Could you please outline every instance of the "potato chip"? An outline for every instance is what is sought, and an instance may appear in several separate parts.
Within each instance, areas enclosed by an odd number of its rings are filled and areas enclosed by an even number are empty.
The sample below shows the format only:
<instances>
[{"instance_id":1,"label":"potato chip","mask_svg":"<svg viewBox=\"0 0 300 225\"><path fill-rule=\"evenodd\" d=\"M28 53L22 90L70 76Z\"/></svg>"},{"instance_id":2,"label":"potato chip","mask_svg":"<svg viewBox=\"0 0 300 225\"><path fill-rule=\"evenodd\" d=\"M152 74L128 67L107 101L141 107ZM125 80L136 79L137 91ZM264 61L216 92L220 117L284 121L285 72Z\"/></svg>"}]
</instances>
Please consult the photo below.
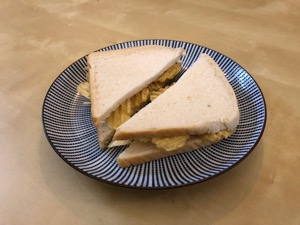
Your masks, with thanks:
<instances>
[{"instance_id":1,"label":"potato chip","mask_svg":"<svg viewBox=\"0 0 300 225\"><path fill-rule=\"evenodd\" d=\"M181 64L177 63L162 74L156 81L152 83L147 87L143 89L129 99L128 99L123 103L114 111L113 111L107 119L108 126L112 129L115 129L125 122L137 111L145 104L150 100L150 98L154 99L160 94L164 92L167 88L161 88L165 85L164 83L165 81L173 78L178 73L181 68Z\"/></svg>"},{"instance_id":2,"label":"potato chip","mask_svg":"<svg viewBox=\"0 0 300 225\"><path fill-rule=\"evenodd\" d=\"M89 99L90 99L90 87L88 82L84 82L80 83L77 87L77 92L83 96Z\"/></svg>"},{"instance_id":3,"label":"potato chip","mask_svg":"<svg viewBox=\"0 0 300 225\"><path fill-rule=\"evenodd\" d=\"M185 145L185 144L189 137L188 135L184 136L171 137L165 138L152 138L152 143L154 143L158 148L162 148L166 150L167 151L171 151L175 149L177 149Z\"/></svg>"}]
</instances>

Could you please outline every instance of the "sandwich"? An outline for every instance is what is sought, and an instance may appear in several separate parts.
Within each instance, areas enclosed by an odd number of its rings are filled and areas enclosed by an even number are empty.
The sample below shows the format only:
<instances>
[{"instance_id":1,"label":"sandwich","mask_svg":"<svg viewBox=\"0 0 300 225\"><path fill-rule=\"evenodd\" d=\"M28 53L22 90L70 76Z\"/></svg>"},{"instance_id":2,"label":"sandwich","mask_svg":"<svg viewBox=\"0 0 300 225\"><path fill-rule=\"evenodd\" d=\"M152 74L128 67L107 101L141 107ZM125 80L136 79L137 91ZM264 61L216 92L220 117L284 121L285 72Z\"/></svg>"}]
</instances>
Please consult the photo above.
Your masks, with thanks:
<instances>
[{"instance_id":1,"label":"sandwich","mask_svg":"<svg viewBox=\"0 0 300 225\"><path fill-rule=\"evenodd\" d=\"M81 94L90 99L92 119L98 135L99 144L102 149L108 146L111 141L117 127L118 127L133 116L137 112L154 98L168 88L168 84L171 82L181 69L180 59L185 53L182 48L172 48L161 46L152 45L150 46L144 46L128 48L116 50L95 52L87 55L88 70L87 81L79 85L77 89Z\"/></svg>"},{"instance_id":2,"label":"sandwich","mask_svg":"<svg viewBox=\"0 0 300 225\"><path fill-rule=\"evenodd\" d=\"M224 74L217 64L211 57L206 54L201 54L197 60L181 77L177 82L131 118L117 128L114 137L115 140L133 140L130 144L117 158L118 164L122 167L126 167L143 163L176 154L191 151L214 143L228 137L234 133L239 122L239 112L237 99L232 88Z\"/></svg>"}]
</instances>

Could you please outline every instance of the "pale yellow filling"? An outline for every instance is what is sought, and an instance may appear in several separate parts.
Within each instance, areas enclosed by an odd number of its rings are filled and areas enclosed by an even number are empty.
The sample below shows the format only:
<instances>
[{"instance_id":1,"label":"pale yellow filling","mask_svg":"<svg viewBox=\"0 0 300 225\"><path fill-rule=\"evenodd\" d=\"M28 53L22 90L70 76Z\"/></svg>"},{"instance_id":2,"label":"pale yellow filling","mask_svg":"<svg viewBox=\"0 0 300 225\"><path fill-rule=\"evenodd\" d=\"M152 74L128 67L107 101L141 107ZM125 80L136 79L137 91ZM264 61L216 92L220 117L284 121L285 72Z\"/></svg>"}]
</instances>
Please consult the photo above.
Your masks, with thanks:
<instances>
[{"instance_id":1,"label":"pale yellow filling","mask_svg":"<svg viewBox=\"0 0 300 225\"><path fill-rule=\"evenodd\" d=\"M182 64L176 63L162 74L158 79L132 97L128 99L123 103L114 111L110 115L106 120L108 125L111 129L115 129L125 122L135 113L143 107L149 100L153 101L157 96L165 91L168 87L164 87L165 83L169 80L173 79L180 70Z\"/></svg>"},{"instance_id":2,"label":"pale yellow filling","mask_svg":"<svg viewBox=\"0 0 300 225\"><path fill-rule=\"evenodd\" d=\"M177 149L184 146L186 142L189 138L188 134L187 136L167 137L169 138L153 138L152 137L151 142L157 146L155 147L166 149L164 150L170 151L176 149Z\"/></svg>"},{"instance_id":3,"label":"pale yellow filling","mask_svg":"<svg viewBox=\"0 0 300 225\"><path fill-rule=\"evenodd\" d=\"M109 127L114 130L129 119L132 115L142 108L149 100L152 101L166 90L170 86L165 86L166 82L174 78L178 73L181 69L181 63L176 63L164 72L158 79L136 94L132 97L128 99L123 103L114 111L110 114L106 121ZM88 82L81 82L77 87L77 92L90 100L90 87Z\"/></svg>"},{"instance_id":4,"label":"pale yellow filling","mask_svg":"<svg viewBox=\"0 0 300 225\"><path fill-rule=\"evenodd\" d=\"M88 82L84 82L80 83L77 87L77 92L83 96L89 99L90 99L90 86Z\"/></svg>"},{"instance_id":5,"label":"pale yellow filling","mask_svg":"<svg viewBox=\"0 0 300 225\"><path fill-rule=\"evenodd\" d=\"M189 136L187 135L185 136L180 136L164 138L152 138L151 141L153 143L157 146L156 147L164 149L167 151L171 151L179 148L184 146L189 138L193 136ZM228 138L232 133L232 131L226 130L222 130L216 133L206 134L199 135L198 138L204 141L216 142L224 138Z\"/></svg>"}]
</instances>

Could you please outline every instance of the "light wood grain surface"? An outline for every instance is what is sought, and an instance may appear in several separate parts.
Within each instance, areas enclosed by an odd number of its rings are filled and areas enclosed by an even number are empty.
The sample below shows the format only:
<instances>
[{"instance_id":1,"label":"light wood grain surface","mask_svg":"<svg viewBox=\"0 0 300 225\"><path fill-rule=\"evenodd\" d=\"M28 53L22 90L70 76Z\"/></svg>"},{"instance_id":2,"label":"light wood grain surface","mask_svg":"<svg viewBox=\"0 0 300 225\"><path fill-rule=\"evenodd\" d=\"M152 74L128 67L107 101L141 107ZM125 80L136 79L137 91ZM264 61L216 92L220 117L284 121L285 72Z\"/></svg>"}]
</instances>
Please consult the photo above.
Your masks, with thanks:
<instances>
[{"instance_id":1,"label":"light wood grain surface","mask_svg":"<svg viewBox=\"0 0 300 225\"><path fill-rule=\"evenodd\" d=\"M56 0L52 1L34 0L2 0L0 6L0 115L1 119L0 126L0 225L41 224L53 225L62 224L126 224L130 225L163 224L273 224L300 224L300 137L300 58L300 2L296 0L277 1L265 0L244 1L240 0L209 1L199 0L171 0L167 1L135 0ZM203 45L223 53L241 64L254 78L261 88L266 100L268 118L265 132L260 142L249 157L232 170L210 181L179 189L156 191L143 191L127 189L104 184L79 173L64 162L52 149L46 139L42 129L41 116L42 103L48 88L61 71L83 55L105 46L124 41L157 38L181 40Z\"/></svg>"}]
</instances>

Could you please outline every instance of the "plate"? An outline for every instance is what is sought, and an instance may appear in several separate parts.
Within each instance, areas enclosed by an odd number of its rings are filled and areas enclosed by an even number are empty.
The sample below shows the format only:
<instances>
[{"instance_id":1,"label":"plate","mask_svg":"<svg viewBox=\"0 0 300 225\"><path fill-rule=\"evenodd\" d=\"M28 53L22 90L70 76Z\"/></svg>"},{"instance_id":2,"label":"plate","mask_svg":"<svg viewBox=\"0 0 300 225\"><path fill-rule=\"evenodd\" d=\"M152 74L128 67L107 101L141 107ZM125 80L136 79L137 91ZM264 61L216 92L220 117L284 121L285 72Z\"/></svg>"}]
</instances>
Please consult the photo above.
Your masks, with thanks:
<instances>
[{"instance_id":1,"label":"plate","mask_svg":"<svg viewBox=\"0 0 300 225\"><path fill-rule=\"evenodd\" d=\"M58 155L66 162L74 168L84 174L100 181L119 186L142 189L159 189L180 187L205 181L223 173L236 165L252 151L262 136L266 121L266 106L261 90L249 73L233 60L218 52L203 46L181 41L169 40L138 40L112 45L96 51L104 51L146 45L161 45L171 47L180 47L186 49L186 54L182 59L182 70L178 76L182 75L198 57L202 53L207 53L219 64L233 88L237 97L240 113L240 122L235 133L229 138L207 147L197 149L191 152L176 155L127 168L119 168L115 159L126 147L117 147L104 150L99 148L96 130L92 123L90 105L84 104L87 100L76 92L77 84L86 80L86 56L82 57L67 68L60 74L50 87L45 97L42 112L42 120L44 131L49 142Z\"/></svg>"}]
</instances>

